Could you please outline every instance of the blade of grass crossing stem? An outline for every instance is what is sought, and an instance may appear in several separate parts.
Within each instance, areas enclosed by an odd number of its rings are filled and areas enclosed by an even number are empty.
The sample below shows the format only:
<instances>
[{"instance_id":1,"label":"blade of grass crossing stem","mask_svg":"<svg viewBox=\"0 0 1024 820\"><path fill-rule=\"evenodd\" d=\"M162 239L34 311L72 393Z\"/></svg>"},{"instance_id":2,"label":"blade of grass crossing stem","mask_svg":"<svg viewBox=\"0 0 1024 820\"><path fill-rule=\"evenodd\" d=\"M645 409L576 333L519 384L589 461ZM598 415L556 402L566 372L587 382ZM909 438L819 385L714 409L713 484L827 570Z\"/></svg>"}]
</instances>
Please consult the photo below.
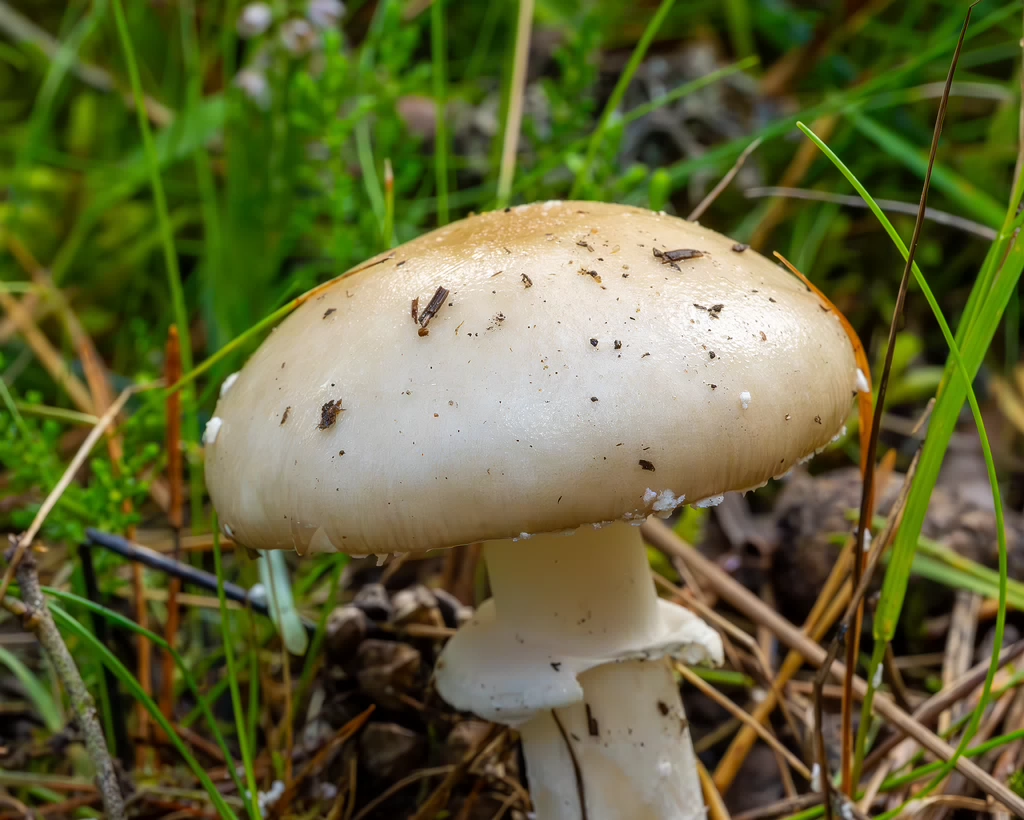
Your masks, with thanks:
<instances>
[{"instance_id":1,"label":"blade of grass crossing stem","mask_svg":"<svg viewBox=\"0 0 1024 820\"><path fill-rule=\"evenodd\" d=\"M996 622L991 664L974 715L945 771L950 772L979 726L988 701L1002 646L1006 612L1007 580L1007 549L1003 508L990 444L968 371L952 333L930 288L918 266L915 262L912 267L913 274L941 329L960 378L955 383L962 383L976 424L991 488L995 512L999 553L999 607ZM914 496L912 488L902 524L897 534L889 566L886 571L874 629L876 642L886 643L892 640L909 579L920 525L914 530L908 548L900 545L910 530L907 519ZM857 178L828 147L801 122L797 126L816 144L864 199L905 259L910 255L907 247L880 208ZM876 662L868 671L868 694L872 693L878 666ZM924 462L924 452L914 480L916 488ZM938 401L932 415L931 424L935 425L940 410ZM920 503L927 509L931 489ZM939 781L938 777L927 788L925 793L935 787ZM959 414L959 405L953 410Z\"/></svg>"},{"instance_id":2,"label":"blade of grass crossing stem","mask_svg":"<svg viewBox=\"0 0 1024 820\"><path fill-rule=\"evenodd\" d=\"M46 685L11 652L0 646L0 663L8 668L21 685L46 728L52 733L58 732L63 728L64 722L58 707Z\"/></svg>"},{"instance_id":3,"label":"blade of grass crossing stem","mask_svg":"<svg viewBox=\"0 0 1024 820\"><path fill-rule=\"evenodd\" d=\"M573 182L569 198L576 198L582 187L590 182L591 169L611 118L618 108L654 37L674 5L675 0L663 0L648 24L632 53L630 59L619 78L592 134L583 163Z\"/></svg>"},{"instance_id":4,"label":"blade of grass crossing stem","mask_svg":"<svg viewBox=\"0 0 1024 820\"><path fill-rule=\"evenodd\" d=\"M228 818L237 818L207 774L178 735L171 723L164 717L156 703L147 695L131 672L83 625L69 614L55 604L50 604L50 609L56 622L66 631L75 635L88 648L89 652L100 659L118 678L134 697L142 702L153 719L165 733L182 758L203 786L221 817Z\"/></svg>"},{"instance_id":5,"label":"blade of grass crossing stem","mask_svg":"<svg viewBox=\"0 0 1024 820\"><path fill-rule=\"evenodd\" d=\"M111 0L117 29L129 77L147 164L154 205L156 211L174 317L180 337L182 369L187 373L193 370L193 361L188 316L167 202L160 172L157 151L147 116L140 72L126 17L121 0ZM185 440L191 444L199 441L198 415L189 391L183 397L186 433ZM193 470L193 505L202 497L199 470Z\"/></svg>"},{"instance_id":6,"label":"blade of grass crossing stem","mask_svg":"<svg viewBox=\"0 0 1024 820\"><path fill-rule=\"evenodd\" d=\"M196 713L204 718L223 756L234 782L240 793L244 793L244 789L237 772L230 749L210 708L209 704L214 698L210 696L202 697L195 677L185 663L184 658L159 635L141 626L134 621L102 605L76 594L49 587L43 587L43 592L47 595L63 602L79 606L93 614L103 618L115 626L149 639L156 647L169 653L180 671L185 684L197 702Z\"/></svg>"},{"instance_id":7,"label":"blade of grass crossing stem","mask_svg":"<svg viewBox=\"0 0 1024 820\"><path fill-rule=\"evenodd\" d=\"M247 804L249 809L251 820L258 820L261 816L256 800L257 794L257 784L254 769L252 751L250 746L242 704L233 645L233 639L223 582L224 583L219 523L215 512L212 516L212 530L215 573L218 579L218 595L222 636L229 681L229 687L236 726L236 733L246 775L247 789L243 794L247 795Z\"/></svg>"},{"instance_id":8,"label":"blade of grass crossing stem","mask_svg":"<svg viewBox=\"0 0 1024 820\"><path fill-rule=\"evenodd\" d=\"M436 109L435 114L436 127L435 134L435 181L438 204L437 212L439 225L445 225L449 220L448 183L448 160L449 142L447 132L447 42L445 20L444 0L434 0L431 9L431 40L433 89Z\"/></svg>"}]
</instances>

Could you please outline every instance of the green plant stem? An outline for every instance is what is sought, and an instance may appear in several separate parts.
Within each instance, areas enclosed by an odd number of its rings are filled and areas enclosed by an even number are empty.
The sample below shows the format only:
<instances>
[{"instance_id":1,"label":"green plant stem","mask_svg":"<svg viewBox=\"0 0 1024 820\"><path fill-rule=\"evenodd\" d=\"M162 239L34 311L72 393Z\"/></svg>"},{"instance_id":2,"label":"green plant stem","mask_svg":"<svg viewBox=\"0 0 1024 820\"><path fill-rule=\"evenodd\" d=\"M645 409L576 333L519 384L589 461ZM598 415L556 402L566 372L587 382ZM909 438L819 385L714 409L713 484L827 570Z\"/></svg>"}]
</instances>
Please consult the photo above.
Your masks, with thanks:
<instances>
[{"instance_id":1,"label":"green plant stem","mask_svg":"<svg viewBox=\"0 0 1024 820\"><path fill-rule=\"evenodd\" d=\"M229 682L229 687L236 726L237 740L240 750L246 775L247 791L245 796L250 815L250 820L258 820L261 816L257 803L257 787L252 752L249 742L244 709L243 709L233 645L233 639L223 582L222 555L217 517L214 512L212 523L214 564L218 582L218 596L221 621L221 629Z\"/></svg>"},{"instance_id":2,"label":"green plant stem","mask_svg":"<svg viewBox=\"0 0 1024 820\"><path fill-rule=\"evenodd\" d=\"M625 68L619 78L591 136L583 163L575 178L569 195L570 199L577 197L582 187L590 182L593 164L610 121L620 105L627 89L640 66L654 37L674 5L675 0L662 0L658 9L646 27L635 47Z\"/></svg>"},{"instance_id":3,"label":"green plant stem","mask_svg":"<svg viewBox=\"0 0 1024 820\"><path fill-rule=\"evenodd\" d=\"M447 43L444 4L443 0L434 0L431 6L431 26L432 73L435 109L435 175L438 204L437 212L439 225L446 225L449 220L448 185L448 161L449 141L447 131Z\"/></svg>"}]
</instances>

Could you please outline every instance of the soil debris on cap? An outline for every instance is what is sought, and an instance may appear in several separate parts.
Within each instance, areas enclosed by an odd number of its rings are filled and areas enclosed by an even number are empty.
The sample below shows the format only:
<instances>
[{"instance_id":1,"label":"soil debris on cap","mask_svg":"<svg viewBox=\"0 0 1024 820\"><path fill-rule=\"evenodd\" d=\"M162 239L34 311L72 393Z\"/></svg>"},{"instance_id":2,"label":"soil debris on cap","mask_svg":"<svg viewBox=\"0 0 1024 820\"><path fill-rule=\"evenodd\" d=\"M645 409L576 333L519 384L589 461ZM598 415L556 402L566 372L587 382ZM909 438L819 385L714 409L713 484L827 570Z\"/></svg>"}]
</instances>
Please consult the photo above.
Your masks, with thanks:
<instances>
[{"instance_id":1,"label":"soil debris on cap","mask_svg":"<svg viewBox=\"0 0 1024 820\"><path fill-rule=\"evenodd\" d=\"M324 313L322 318L325 319L335 312L336 312L336 308L328 308Z\"/></svg>"},{"instance_id":2,"label":"soil debris on cap","mask_svg":"<svg viewBox=\"0 0 1024 820\"><path fill-rule=\"evenodd\" d=\"M597 347L599 343L598 339L594 338L591 338L590 341L591 346L592 346L596 348Z\"/></svg>"},{"instance_id":3,"label":"soil debris on cap","mask_svg":"<svg viewBox=\"0 0 1024 820\"><path fill-rule=\"evenodd\" d=\"M417 297L412 299L411 304L411 316L414 323L418 323L419 319L419 297Z\"/></svg>"},{"instance_id":4,"label":"soil debris on cap","mask_svg":"<svg viewBox=\"0 0 1024 820\"><path fill-rule=\"evenodd\" d=\"M590 276L593 280L599 284L602 282L601 277L596 270L589 270L582 268L578 271L582 275Z\"/></svg>"},{"instance_id":5,"label":"soil debris on cap","mask_svg":"<svg viewBox=\"0 0 1024 820\"><path fill-rule=\"evenodd\" d=\"M643 458L638 461L639 466L644 470L654 472L655 468L652 462Z\"/></svg>"},{"instance_id":6,"label":"soil debris on cap","mask_svg":"<svg viewBox=\"0 0 1024 820\"><path fill-rule=\"evenodd\" d=\"M318 429L323 430L330 428L335 424L339 415L343 410L341 399L334 399L328 401L321 406L321 415Z\"/></svg>"},{"instance_id":7,"label":"soil debris on cap","mask_svg":"<svg viewBox=\"0 0 1024 820\"><path fill-rule=\"evenodd\" d=\"M533 286L533 283L531 279L527 274L523 273L521 277L523 283L526 288L529 288Z\"/></svg>"},{"instance_id":8,"label":"soil debris on cap","mask_svg":"<svg viewBox=\"0 0 1024 820\"><path fill-rule=\"evenodd\" d=\"M576 245L580 247L586 248L589 252L593 252L594 250L593 246L589 244L586 240L581 239L576 242Z\"/></svg>"},{"instance_id":9,"label":"soil debris on cap","mask_svg":"<svg viewBox=\"0 0 1024 820\"><path fill-rule=\"evenodd\" d=\"M283 412L280 422L280 426L283 426L286 422L289 416L290 411L292 406L287 406Z\"/></svg>"},{"instance_id":10,"label":"soil debris on cap","mask_svg":"<svg viewBox=\"0 0 1024 820\"><path fill-rule=\"evenodd\" d=\"M430 322L435 316L443 305L450 292L446 287L439 286L431 298L429 302L419 315L419 322L420 326L419 335L424 336L428 334L425 332Z\"/></svg>"},{"instance_id":11,"label":"soil debris on cap","mask_svg":"<svg viewBox=\"0 0 1024 820\"><path fill-rule=\"evenodd\" d=\"M745 243L736 243L732 245L731 250L737 253L742 253L749 249L749 244Z\"/></svg>"},{"instance_id":12,"label":"soil debris on cap","mask_svg":"<svg viewBox=\"0 0 1024 820\"><path fill-rule=\"evenodd\" d=\"M692 249L676 249L663 251L653 247L652 251L655 258L677 270L681 270L676 262L700 258L705 256L705 252L700 250Z\"/></svg>"},{"instance_id":13,"label":"soil debris on cap","mask_svg":"<svg viewBox=\"0 0 1024 820\"><path fill-rule=\"evenodd\" d=\"M613 342L613 346L615 350L620 350L622 347L622 343L620 340L616 340Z\"/></svg>"}]
</instances>

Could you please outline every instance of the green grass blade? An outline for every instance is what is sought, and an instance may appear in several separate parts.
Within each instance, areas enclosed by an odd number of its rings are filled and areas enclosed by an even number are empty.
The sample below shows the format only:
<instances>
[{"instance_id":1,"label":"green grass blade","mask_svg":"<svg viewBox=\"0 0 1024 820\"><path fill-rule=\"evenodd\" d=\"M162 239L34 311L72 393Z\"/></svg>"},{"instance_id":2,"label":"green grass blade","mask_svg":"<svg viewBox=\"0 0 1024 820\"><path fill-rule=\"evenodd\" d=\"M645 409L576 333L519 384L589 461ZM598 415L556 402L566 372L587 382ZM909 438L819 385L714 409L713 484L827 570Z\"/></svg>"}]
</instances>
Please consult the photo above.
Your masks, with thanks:
<instances>
[{"instance_id":1,"label":"green grass blade","mask_svg":"<svg viewBox=\"0 0 1024 820\"><path fill-rule=\"evenodd\" d=\"M584 185L589 184L593 164L611 119L619 107L627 89L640 66L654 37L674 5L675 0L662 0L658 9L649 22L636 45L626 66L619 78L592 133L583 163L575 178L569 195L570 199L576 198Z\"/></svg>"},{"instance_id":2,"label":"green grass blade","mask_svg":"<svg viewBox=\"0 0 1024 820\"><path fill-rule=\"evenodd\" d=\"M62 729L64 722L60 709L54 700L48 687L12 653L0 646L0 664L5 665L21 685L47 730L54 734Z\"/></svg>"},{"instance_id":3,"label":"green grass blade","mask_svg":"<svg viewBox=\"0 0 1024 820\"><path fill-rule=\"evenodd\" d=\"M57 624L65 631L74 635L86 646L92 655L99 658L114 674L129 691L133 698L141 702L153 719L166 734L171 743L203 786L221 817L238 819L205 771L179 736L170 722L165 718L157 705L145 691L131 672L84 626L69 614L55 604L50 604L50 610Z\"/></svg>"},{"instance_id":4,"label":"green grass blade","mask_svg":"<svg viewBox=\"0 0 1024 820\"><path fill-rule=\"evenodd\" d=\"M219 525L215 512L212 519L213 549L216 575L218 579L218 597L220 610L222 639L227 667L229 686L236 725L237 736L246 775L248 802L250 820L259 820L261 814L256 802L257 788L252 751L247 732L245 712L242 705L232 634L223 584L223 572Z\"/></svg>"},{"instance_id":5,"label":"green grass blade","mask_svg":"<svg viewBox=\"0 0 1024 820\"><path fill-rule=\"evenodd\" d=\"M202 698L196 679L178 651L172 648L162 636L143 627L134 621L102 605L76 594L49 587L43 587L44 593L61 601L78 606L97 616L102 617L113 625L146 638L159 649L169 652L182 675L183 681L197 702L196 710L205 720L215 740L223 755L239 793L244 793L230 749L209 706L210 698Z\"/></svg>"},{"instance_id":6,"label":"green grass blade","mask_svg":"<svg viewBox=\"0 0 1024 820\"><path fill-rule=\"evenodd\" d=\"M448 184L448 164L449 140L447 132L447 97L448 93L447 72L447 42L444 0L434 0L431 7L431 23L432 78L436 114L435 143L435 181L438 204L437 212L439 225L445 225L449 220Z\"/></svg>"},{"instance_id":7,"label":"green grass blade","mask_svg":"<svg viewBox=\"0 0 1024 820\"><path fill-rule=\"evenodd\" d=\"M918 798L931 791L953 768L977 730L989 700L1003 642L1006 614L1007 588L1007 549L1003 508L994 462L987 433L974 390L959 348L935 298L919 267L914 263L912 272L941 330L967 396L975 422L982 449L993 499L999 550L999 608L996 621L991 661L978 704L954 754L943 770L943 774L928 785ZM876 641L889 643L894 635L910 575L920 526L914 531L911 541L905 538L908 534L907 517L912 503L908 500L903 522L898 532L885 577L874 627ZM910 255L908 249L880 208L856 177L827 146L802 123L797 123L799 127L833 163L854 187L875 215L905 259ZM869 693L872 688L877 665L868 671ZM916 502L926 510L930 497L930 487L927 495ZM914 480L915 486L921 476L924 459L923 454ZM938 404L931 415L933 424L939 412Z\"/></svg>"}]
</instances>

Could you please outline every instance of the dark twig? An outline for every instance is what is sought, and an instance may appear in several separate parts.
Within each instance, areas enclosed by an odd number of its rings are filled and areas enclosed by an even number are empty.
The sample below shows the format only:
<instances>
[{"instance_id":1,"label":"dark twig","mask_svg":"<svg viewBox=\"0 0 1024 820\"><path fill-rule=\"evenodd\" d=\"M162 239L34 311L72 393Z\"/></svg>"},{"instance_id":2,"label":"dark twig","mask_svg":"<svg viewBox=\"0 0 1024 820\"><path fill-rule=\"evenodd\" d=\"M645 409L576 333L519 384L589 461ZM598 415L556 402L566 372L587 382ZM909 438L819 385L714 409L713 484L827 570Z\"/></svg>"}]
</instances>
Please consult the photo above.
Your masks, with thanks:
<instances>
[{"instance_id":1,"label":"dark twig","mask_svg":"<svg viewBox=\"0 0 1024 820\"><path fill-rule=\"evenodd\" d=\"M691 212L687 217L687 221L697 221L707 209L730 183L742 167L749 156L762 143L762 138L758 137L749 144L739 156L731 168L725 175Z\"/></svg>"},{"instance_id":2,"label":"dark twig","mask_svg":"<svg viewBox=\"0 0 1024 820\"><path fill-rule=\"evenodd\" d=\"M973 5L967 11L939 105L917 216L903 272L890 326L883 368L880 376L869 440L856 539L855 559L853 565L853 585L856 589L861 585L863 566L862 558L867 529L870 525L874 496L875 467L882 417L895 349L896 337L903 313L915 256L924 224L932 174L946 113L950 91L965 36L970 22ZM854 707L852 695L853 676L859 651L860 624L863 610L859 608L856 627L847 646L846 671L842 712L842 783L844 792L848 797L853 795L854 748L852 742L852 711Z\"/></svg>"},{"instance_id":3,"label":"dark twig","mask_svg":"<svg viewBox=\"0 0 1024 820\"><path fill-rule=\"evenodd\" d=\"M120 537L90 528L86 530L87 542L90 546L102 547L130 560L180 579L185 582L210 592L217 592L218 582L216 575L206 572ZM258 614L269 617L269 605L267 600L259 597L251 597L245 589L233 583L225 581L223 585L226 599L250 607ZM303 623L309 633L316 633L316 624L303 618Z\"/></svg>"},{"instance_id":4,"label":"dark twig","mask_svg":"<svg viewBox=\"0 0 1024 820\"><path fill-rule=\"evenodd\" d=\"M0 599L0 605L16 616L20 617L23 627L36 636L47 655L70 700L80 726L89 755L97 770L96 783L102 797L106 817L112 820L125 820L125 808L115 767L110 755L94 702L85 685L71 655L54 622L43 595L38 576L35 558L30 552L22 556L16 575L20 588L21 600L8 597ZM5 557L10 561L16 552L16 542L12 538L12 548Z\"/></svg>"}]
</instances>

